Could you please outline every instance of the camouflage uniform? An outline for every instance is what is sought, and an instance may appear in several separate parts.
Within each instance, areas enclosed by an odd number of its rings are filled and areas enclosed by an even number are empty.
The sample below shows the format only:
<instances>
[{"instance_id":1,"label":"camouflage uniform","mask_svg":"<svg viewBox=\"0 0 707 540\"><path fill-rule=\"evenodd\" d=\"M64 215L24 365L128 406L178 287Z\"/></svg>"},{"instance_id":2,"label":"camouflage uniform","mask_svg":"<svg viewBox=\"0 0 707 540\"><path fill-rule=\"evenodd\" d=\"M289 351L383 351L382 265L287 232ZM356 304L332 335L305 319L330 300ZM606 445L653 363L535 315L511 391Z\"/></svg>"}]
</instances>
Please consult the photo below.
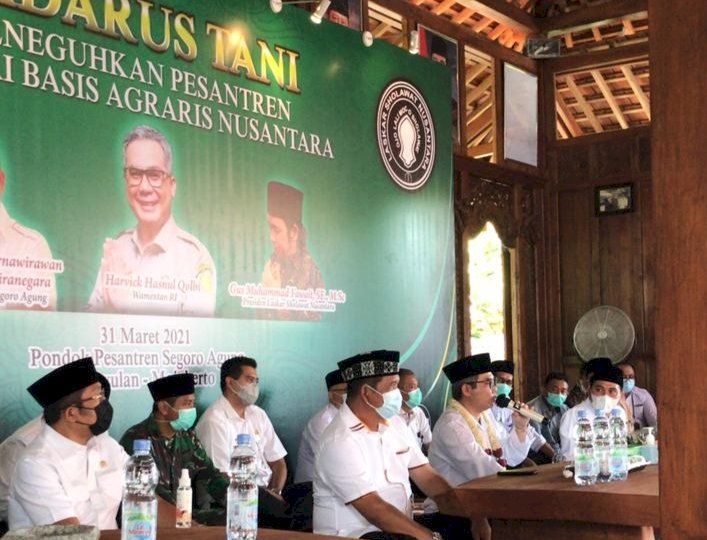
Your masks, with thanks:
<instances>
[{"instance_id":1,"label":"camouflage uniform","mask_svg":"<svg viewBox=\"0 0 707 540\"><path fill-rule=\"evenodd\" d=\"M226 498L229 481L228 477L217 469L213 464L193 430L177 431L170 440L161 435L152 413L146 420L128 429L119 442L128 453L132 454L133 441L137 439L149 439L151 443L151 452L159 472L159 483L156 494L173 505L176 501L176 495L182 468L188 469L192 480L193 498L193 518L196 522L207 525L224 525L226 521Z\"/></svg>"}]
</instances>

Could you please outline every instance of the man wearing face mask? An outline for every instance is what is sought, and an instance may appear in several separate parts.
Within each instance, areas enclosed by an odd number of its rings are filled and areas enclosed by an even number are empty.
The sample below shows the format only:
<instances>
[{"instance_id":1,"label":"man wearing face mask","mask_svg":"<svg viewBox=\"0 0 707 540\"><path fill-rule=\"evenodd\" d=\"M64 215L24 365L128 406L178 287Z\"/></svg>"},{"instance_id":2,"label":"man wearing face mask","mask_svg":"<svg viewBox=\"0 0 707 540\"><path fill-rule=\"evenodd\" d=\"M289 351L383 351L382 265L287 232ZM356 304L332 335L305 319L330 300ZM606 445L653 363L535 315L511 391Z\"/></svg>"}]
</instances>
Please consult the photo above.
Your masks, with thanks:
<instances>
[{"instance_id":1,"label":"man wearing face mask","mask_svg":"<svg viewBox=\"0 0 707 540\"><path fill-rule=\"evenodd\" d=\"M222 394L203 414L196 427L196 433L215 466L224 473L228 472L231 454L237 435L243 433L250 433L258 459L257 464L258 473L256 480L259 487L259 522L262 526L274 528L286 528L289 524L287 513L287 505L281 496L287 475L287 468L284 458L287 452L276 434L272 424L265 411L255 404L259 396L259 380L257 372L257 362L252 358L241 356L226 360L222 365L220 371L220 382Z\"/></svg>"},{"instance_id":2,"label":"man wearing face mask","mask_svg":"<svg viewBox=\"0 0 707 540\"><path fill-rule=\"evenodd\" d=\"M302 435L299 450L295 479L295 483L312 482L315 451L322 433L331 422L346 399L346 385L339 370L337 369L326 374L325 379L328 395L328 404L309 420Z\"/></svg>"},{"instance_id":3,"label":"man wearing face mask","mask_svg":"<svg viewBox=\"0 0 707 540\"><path fill-rule=\"evenodd\" d=\"M574 433L579 410L584 410L590 422L594 420L597 410L601 410L608 417L613 409L618 408L621 412L621 416L626 423L627 417L624 409L619 406L623 376L621 370L611 365L594 371L590 383L590 396L580 404L570 409L563 415L560 427L561 446L564 459L570 461L574 459Z\"/></svg>"},{"instance_id":4,"label":"man wearing face mask","mask_svg":"<svg viewBox=\"0 0 707 540\"><path fill-rule=\"evenodd\" d=\"M632 365L627 362L623 362L618 366L623 374L622 392L628 408L633 418L635 428L638 429L648 426L653 427L657 427L657 409L654 399L646 389L635 386L635 371Z\"/></svg>"},{"instance_id":5,"label":"man wearing face mask","mask_svg":"<svg viewBox=\"0 0 707 540\"><path fill-rule=\"evenodd\" d=\"M597 370L605 369L613 365L609 358L602 357L598 357L589 360L580 367L580 376L577 382L570 391L566 399L567 406L571 408L586 400L590 395L590 380L593 373Z\"/></svg>"},{"instance_id":6,"label":"man wearing face mask","mask_svg":"<svg viewBox=\"0 0 707 540\"><path fill-rule=\"evenodd\" d=\"M127 450L131 450L135 439L148 439L151 443L151 453L159 473L159 482L156 490L157 495L171 504L175 504L181 469L188 469L191 479L193 494L193 520L204 525L224 525L226 520L226 494L229 483L228 477L216 468L192 428L196 417L194 377L189 373L178 373L147 383L154 402L152 412L144 421L128 429L119 442Z\"/></svg>"},{"instance_id":7,"label":"man wearing face mask","mask_svg":"<svg viewBox=\"0 0 707 540\"><path fill-rule=\"evenodd\" d=\"M507 360L495 361L491 363L491 370L494 375L496 384L496 396L503 395L510 398L510 395L513 389L514 367L514 362ZM551 461L555 453L555 451L547 442L544 436L531 423L527 430L526 435L530 443L530 448L529 453L541 456L543 460ZM508 433L513 429L513 410L505 407L499 407L495 402L491 409L491 413L495 420L505 428ZM521 466L532 466L536 462L529 458L516 465Z\"/></svg>"},{"instance_id":8,"label":"man wearing face mask","mask_svg":"<svg viewBox=\"0 0 707 540\"><path fill-rule=\"evenodd\" d=\"M428 417L420 406L422 402L422 392L415 374L412 370L401 368L399 372L400 381L398 387L402 395L403 399L400 416L423 451L426 455L432 438L432 434Z\"/></svg>"},{"instance_id":9,"label":"man wearing face mask","mask_svg":"<svg viewBox=\"0 0 707 540\"><path fill-rule=\"evenodd\" d=\"M397 417L402 404L402 396L398 388L399 352L381 350L354 356L338 363L343 378L347 384L347 399L322 436L315 456L314 485L314 533L379 539L410 538L429 540L441 537L412 519L410 478L429 496L433 497L450 489L449 484L434 470Z\"/></svg>"},{"instance_id":10,"label":"man wearing face mask","mask_svg":"<svg viewBox=\"0 0 707 540\"><path fill-rule=\"evenodd\" d=\"M556 451L560 451L560 424L563 414L569 409L565 403L569 387L567 377L563 372L550 372L546 377L542 394L531 400L527 403L528 407L543 415L548 420L548 424L540 424L531 420L531 425L543 435L549 445L551 445Z\"/></svg>"},{"instance_id":11,"label":"man wearing face mask","mask_svg":"<svg viewBox=\"0 0 707 540\"><path fill-rule=\"evenodd\" d=\"M10 488L9 507L9 529L52 524L81 524L95 526L101 529L117 529L116 518L122 495L123 468L129 456L106 432L112 420L113 410L103 391L102 385L91 358L84 358L57 368L31 385L27 390L43 408L43 424L40 432L22 454L15 468Z\"/></svg>"}]
</instances>

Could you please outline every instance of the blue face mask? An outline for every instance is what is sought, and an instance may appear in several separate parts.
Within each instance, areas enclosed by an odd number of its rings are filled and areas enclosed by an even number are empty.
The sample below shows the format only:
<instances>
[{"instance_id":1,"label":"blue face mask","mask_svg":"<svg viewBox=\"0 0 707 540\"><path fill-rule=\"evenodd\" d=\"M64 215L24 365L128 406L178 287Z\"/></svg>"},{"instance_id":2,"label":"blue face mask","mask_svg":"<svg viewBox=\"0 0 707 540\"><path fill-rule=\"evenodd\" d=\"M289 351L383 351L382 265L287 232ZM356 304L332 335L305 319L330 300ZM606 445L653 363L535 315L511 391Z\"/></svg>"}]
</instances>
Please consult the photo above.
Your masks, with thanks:
<instances>
[{"instance_id":1,"label":"blue face mask","mask_svg":"<svg viewBox=\"0 0 707 540\"><path fill-rule=\"evenodd\" d=\"M500 383L496 385L496 394L499 395L509 396L513 388L509 385L504 383Z\"/></svg>"},{"instance_id":2,"label":"blue face mask","mask_svg":"<svg viewBox=\"0 0 707 540\"><path fill-rule=\"evenodd\" d=\"M418 388L413 390L408 393L408 399L405 401L406 405L412 409L420 405L422 398L422 391Z\"/></svg>"},{"instance_id":3,"label":"blue face mask","mask_svg":"<svg viewBox=\"0 0 707 540\"><path fill-rule=\"evenodd\" d=\"M561 407L565 402L567 396L563 394L548 393L547 398L546 398L549 404L554 407Z\"/></svg>"},{"instance_id":4,"label":"blue face mask","mask_svg":"<svg viewBox=\"0 0 707 540\"><path fill-rule=\"evenodd\" d=\"M374 407L369 404L383 419L389 419L399 414L402 404L402 395L399 389L395 389L385 393L382 393L367 385L373 391L383 397L383 405L379 407Z\"/></svg>"},{"instance_id":5,"label":"blue face mask","mask_svg":"<svg viewBox=\"0 0 707 540\"><path fill-rule=\"evenodd\" d=\"M179 416L178 419L170 421L170 425L173 429L177 431L181 431L190 429L193 425L195 421L196 417L196 409L192 407L193 408L181 409L178 412Z\"/></svg>"},{"instance_id":6,"label":"blue face mask","mask_svg":"<svg viewBox=\"0 0 707 540\"><path fill-rule=\"evenodd\" d=\"M635 379L623 379L623 385L622 387L623 393L627 394L631 393L635 386Z\"/></svg>"}]
</instances>

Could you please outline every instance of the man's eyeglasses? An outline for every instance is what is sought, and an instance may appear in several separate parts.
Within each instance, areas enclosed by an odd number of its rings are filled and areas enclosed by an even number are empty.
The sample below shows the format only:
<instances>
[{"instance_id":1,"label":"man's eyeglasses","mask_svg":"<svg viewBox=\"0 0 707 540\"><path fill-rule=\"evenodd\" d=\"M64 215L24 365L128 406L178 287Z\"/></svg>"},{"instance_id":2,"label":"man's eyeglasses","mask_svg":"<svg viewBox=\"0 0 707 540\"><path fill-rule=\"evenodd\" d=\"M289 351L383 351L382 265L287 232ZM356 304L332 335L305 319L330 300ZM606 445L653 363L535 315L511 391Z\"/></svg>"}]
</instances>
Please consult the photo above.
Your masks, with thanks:
<instances>
[{"instance_id":1,"label":"man's eyeglasses","mask_svg":"<svg viewBox=\"0 0 707 540\"><path fill-rule=\"evenodd\" d=\"M160 188L163 186L165 179L169 177L169 174L159 169L141 169L133 167L126 167L124 170L124 175L126 180L131 187L136 187L140 185L145 177L152 188Z\"/></svg>"},{"instance_id":2,"label":"man's eyeglasses","mask_svg":"<svg viewBox=\"0 0 707 540\"><path fill-rule=\"evenodd\" d=\"M487 379L471 381L472 384L477 384L475 385L481 384L485 384L489 386L489 388L493 388L496 387L496 380L492 378L491 379Z\"/></svg>"},{"instance_id":3,"label":"man's eyeglasses","mask_svg":"<svg viewBox=\"0 0 707 540\"><path fill-rule=\"evenodd\" d=\"M102 389L99 393L80 400L72 406L79 408L91 408L89 407L83 407L83 403L91 401L99 404L106 399L105 393Z\"/></svg>"}]
</instances>

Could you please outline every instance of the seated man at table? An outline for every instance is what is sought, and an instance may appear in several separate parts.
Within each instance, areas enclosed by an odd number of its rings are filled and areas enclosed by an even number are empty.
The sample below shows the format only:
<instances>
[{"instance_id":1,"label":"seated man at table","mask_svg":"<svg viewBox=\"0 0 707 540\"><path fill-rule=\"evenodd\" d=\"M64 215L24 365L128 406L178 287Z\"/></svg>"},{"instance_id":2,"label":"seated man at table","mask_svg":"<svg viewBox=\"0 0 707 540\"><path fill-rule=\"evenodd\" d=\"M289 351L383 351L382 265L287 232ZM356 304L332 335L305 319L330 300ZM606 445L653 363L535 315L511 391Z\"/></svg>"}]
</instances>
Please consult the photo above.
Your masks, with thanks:
<instances>
[{"instance_id":1,"label":"seated man at table","mask_svg":"<svg viewBox=\"0 0 707 540\"><path fill-rule=\"evenodd\" d=\"M503 360L501 361L495 361L491 363L491 370L494 375L496 384L496 392L497 396L502 395L509 398L513 389L514 365L513 361ZM543 458L546 462L552 460L555 451L547 442L544 436L531 424L528 429L526 435L530 442L530 452ZM509 432L514 428L512 417L514 413L512 409L505 407L501 407L494 403L491 409L491 413L494 419L500 424ZM536 464L528 455L525 460L518 465L526 465L531 466Z\"/></svg>"},{"instance_id":2,"label":"seated man at table","mask_svg":"<svg viewBox=\"0 0 707 540\"><path fill-rule=\"evenodd\" d=\"M289 521L287 505L281 496L287 475L287 469L284 458L287 453L276 433L265 411L255 404L259 395L259 381L256 361L250 357L238 356L226 360L220 367L220 385L222 394L204 413L196 426L195 431L206 452L218 469L224 473L228 473L231 455L238 434L250 433L257 456L257 476L256 481L259 487L259 522L261 526L273 528L289 528Z\"/></svg>"},{"instance_id":3,"label":"seated man at table","mask_svg":"<svg viewBox=\"0 0 707 540\"><path fill-rule=\"evenodd\" d=\"M631 416L633 417L634 427L638 429L649 426L652 427L657 427L657 409L654 399L648 391L642 388L635 386L635 371L633 366L627 362L623 362L617 366L621 369L623 375L622 392Z\"/></svg>"},{"instance_id":4,"label":"seated man at table","mask_svg":"<svg viewBox=\"0 0 707 540\"><path fill-rule=\"evenodd\" d=\"M196 416L194 378L191 373L180 373L161 378L147 384L154 402L151 414L143 421L128 429L119 442L127 451L132 452L134 439L149 439L151 444L151 453L159 473L159 481L156 493L171 504L175 504L181 469L187 468L191 478L193 493L193 518L195 522L207 525L224 525L226 521L226 494L230 479L214 466L192 428Z\"/></svg>"},{"instance_id":5,"label":"seated man at table","mask_svg":"<svg viewBox=\"0 0 707 540\"><path fill-rule=\"evenodd\" d=\"M328 404L309 420L302 435L298 455L297 468L295 478L295 483L312 482L313 475L315 451L322 434L336 415L346 398L346 385L339 370L339 368L326 374L325 379L328 397Z\"/></svg>"},{"instance_id":6,"label":"seated man at table","mask_svg":"<svg viewBox=\"0 0 707 540\"><path fill-rule=\"evenodd\" d=\"M626 413L619 405L621 394L621 386L623 382L623 375L620 369L610 365L593 372L590 382L590 396L581 403L570 409L563 415L560 427L561 446L563 456L566 461L572 461L574 457L575 440L573 435L575 430L579 410L584 410L589 421L593 422L598 410L609 416L614 408L620 409L622 418L626 422Z\"/></svg>"},{"instance_id":7,"label":"seated man at table","mask_svg":"<svg viewBox=\"0 0 707 540\"><path fill-rule=\"evenodd\" d=\"M562 416L568 409L565 403L569 387L567 377L563 372L551 372L545 377L544 386L541 394L527 403L528 407L543 415L549 422L540 424L531 420L530 425L540 432L555 452L560 452L560 424ZM531 458L535 460L540 457L531 454Z\"/></svg>"},{"instance_id":8,"label":"seated man at table","mask_svg":"<svg viewBox=\"0 0 707 540\"><path fill-rule=\"evenodd\" d=\"M589 360L583 363L580 368L580 375L579 379L569 392L566 401L566 405L571 408L586 400L590 395L590 380L594 370L607 368L613 365L609 358L602 357L598 357Z\"/></svg>"},{"instance_id":9,"label":"seated man at table","mask_svg":"<svg viewBox=\"0 0 707 540\"><path fill-rule=\"evenodd\" d=\"M10 483L18 460L22 452L43 430L46 424L42 414L21 426L0 444L0 536L7 530L9 495ZM110 396L110 385L107 379L101 374L96 372L97 377L101 385L106 401Z\"/></svg>"},{"instance_id":10,"label":"seated man at table","mask_svg":"<svg viewBox=\"0 0 707 540\"><path fill-rule=\"evenodd\" d=\"M10 487L9 506L9 529L53 524L62 525L83 524L105 529L117 529L116 519L122 496L123 468L129 457L107 433L114 412L103 392L101 383L91 358L85 358L64 365L43 376L29 387L28 391L43 408L43 424L39 433L21 454L14 471Z\"/></svg>"},{"instance_id":11,"label":"seated man at table","mask_svg":"<svg viewBox=\"0 0 707 540\"><path fill-rule=\"evenodd\" d=\"M400 381L398 387L400 389L403 399L400 415L423 452L427 454L432 435L429 420L424 410L420 407L422 400L422 394L417 377L413 371L402 367L399 372Z\"/></svg>"},{"instance_id":12,"label":"seated man at table","mask_svg":"<svg viewBox=\"0 0 707 540\"><path fill-rule=\"evenodd\" d=\"M517 413L512 414L513 429L508 431L494 419L490 412L495 400L495 378L491 370L490 356L485 352L464 358L444 367L443 371L452 385L452 397L447 408L440 417L433 430L433 438L429 455L431 465L454 487L473 479L494 474L505 469L508 465L515 466L523 462L530 448L531 440L528 436L529 420ZM473 523L474 538L490 538L490 529L484 519ZM426 511L431 507L428 503Z\"/></svg>"},{"instance_id":13,"label":"seated man at table","mask_svg":"<svg viewBox=\"0 0 707 540\"><path fill-rule=\"evenodd\" d=\"M339 367L347 386L347 399L322 436L315 457L314 484L314 532L320 534L379 539L408 538L431 540L440 536L412 520L410 477L424 492L433 497L450 489L449 484L431 468L427 460L397 416L401 407L402 397L398 388L399 353L394 351L376 351L358 355L339 362Z\"/></svg>"}]
</instances>

